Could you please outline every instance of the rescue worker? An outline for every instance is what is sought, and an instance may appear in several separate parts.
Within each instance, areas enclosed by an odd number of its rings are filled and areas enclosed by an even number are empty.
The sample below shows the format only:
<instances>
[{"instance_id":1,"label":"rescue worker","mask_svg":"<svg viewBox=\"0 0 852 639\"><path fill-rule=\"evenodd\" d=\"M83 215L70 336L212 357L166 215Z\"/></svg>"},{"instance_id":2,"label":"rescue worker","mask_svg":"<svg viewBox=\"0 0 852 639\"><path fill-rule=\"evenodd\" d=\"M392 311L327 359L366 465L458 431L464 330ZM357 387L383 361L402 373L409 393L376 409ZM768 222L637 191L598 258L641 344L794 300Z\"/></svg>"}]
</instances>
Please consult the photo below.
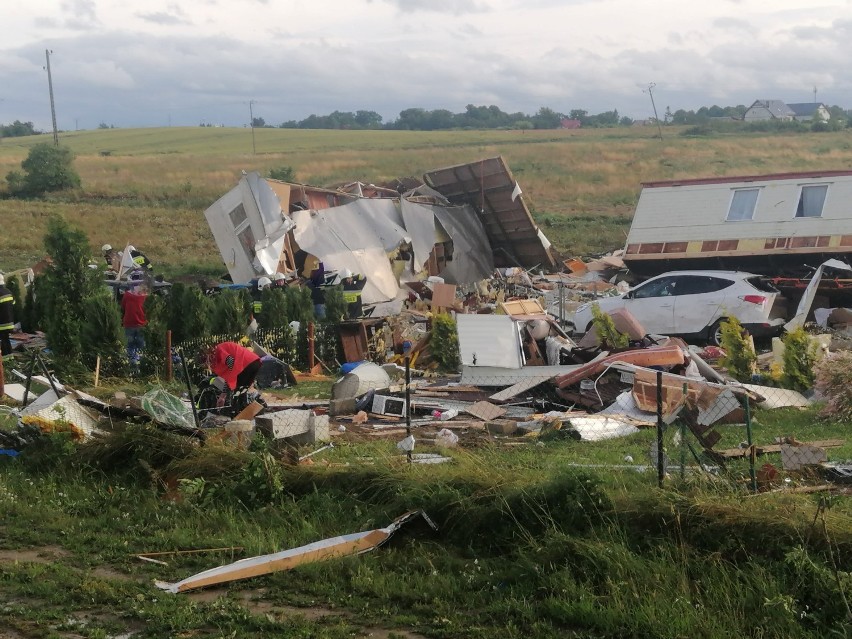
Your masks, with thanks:
<instances>
[{"instance_id":1,"label":"rescue worker","mask_svg":"<svg viewBox=\"0 0 852 639\"><path fill-rule=\"evenodd\" d=\"M109 244L104 244L102 247L102 251L103 257L109 271L117 273L120 267L121 253L117 251Z\"/></svg>"},{"instance_id":2,"label":"rescue worker","mask_svg":"<svg viewBox=\"0 0 852 639\"><path fill-rule=\"evenodd\" d=\"M5 276L0 273L0 352L4 356L8 355L12 353L12 349L10 337L11 333L14 329L14 299L12 294L9 289L5 287Z\"/></svg>"},{"instance_id":3,"label":"rescue worker","mask_svg":"<svg viewBox=\"0 0 852 639\"><path fill-rule=\"evenodd\" d=\"M252 317L261 324L263 324L262 319L263 302L262 300L263 292L266 288L271 286L272 282L270 278L266 277L262 277L257 280L256 285L252 290Z\"/></svg>"},{"instance_id":4,"label":"rescue worker","mask_svg":"<svg viewBox=\"0 0 852 639\"><path fill-rule=\"evenodd\" d=\"M309 256L306 261L305 272L310 268L306 284L311 290L311 296L314 309L314 313L317 319L324 319L326 310L325 303L325 269L323 263L313 256Z\"/></svg>"},{"instance_id":5,"label":"rescue worker","mask_svg":"<svg viewBox=\"0 0 852 639\"><path fill-rule=\"evenodd\" d=\"M144 305L147 298L147 289L143 286L136 286L124 293L121 299L121 307L123 314L123 325L126 337L128 358L130 362L133 373L139 373L139 364L145 345L143 330L147 322L144 310Z\"/></svg>"},{"instance_id":6,"label":"rescue worker","mask_svg":"<svg viewBox=\"0 0 852 639\"><path fill-rule=\"evenodd\" d=\"M344 300L347 304L346 319L354 319L363 316L362 299L362 292L366 284L366 278L359 274L354 274L348 269L344 269L340 274L341 282L343 289Z\"/></svg>"},{"instance_id":7,"label":"rescue worker","mask_svg":"<svg viewBox=\"0 0 852 639\"><path fill-rule=\"evenodd\" d=\"M149 271L153 269L153 266L151 262L141 251L137 250L134 246L128 245L126 250L129 251L136 270Z\"/></svg>"},{"instance_id":8,"label":"rescue worker","mask_svg":"<svg viewBox=\"0 0 852 639\"><path fill-rule=\"evenodd\" d=\"M208 365L210 369L216 376L221 377L232 391L238 389L248 389L253 383L261 367L261 359L250 349L242 346L235 342L222 342L213 347L208 356Z\"/></svg>"}]
</instances>

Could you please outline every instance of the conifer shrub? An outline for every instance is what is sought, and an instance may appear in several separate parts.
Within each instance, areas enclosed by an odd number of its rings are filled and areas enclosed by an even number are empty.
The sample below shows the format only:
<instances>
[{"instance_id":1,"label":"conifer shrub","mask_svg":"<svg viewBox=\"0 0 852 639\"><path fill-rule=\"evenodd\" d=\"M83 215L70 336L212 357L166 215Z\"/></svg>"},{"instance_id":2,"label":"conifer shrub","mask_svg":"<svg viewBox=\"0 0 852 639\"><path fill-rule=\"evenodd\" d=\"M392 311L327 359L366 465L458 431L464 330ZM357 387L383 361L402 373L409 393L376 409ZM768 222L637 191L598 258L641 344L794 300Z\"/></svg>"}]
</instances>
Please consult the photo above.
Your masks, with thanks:
<instances>
[{"instance_id":1,"label":"conifer shrub","mask_svg":"<svg viewBox=\"0 0 852 639\"><path fill-rule=\"evenodd\" d=\"M244 333L250 321L249 312L245 299L240 292L229 289L224 289L212 299L211 310L211 329L214 334L236 335Z\"/></svg>"},{"instance_id":2,"label":"conifer shrub","mask_svg":"<svg viewBox=\"0 0 852 639\"><path fill-rule=\"evenodd\" d=\"M809 389L813 387L815 375L814 369L818 355L818 349L803 328L800 327L785 334L782 339L785 346L783 357L783 370L781 378L781 382L784 387L802 391Z\"/></svg>"},{"instance_id":3,"label":"conifer shrub","mask_svg":"<svg viewBox=\"0 0 852 639\"><path fill-rule=\"evenodd\" d=\"M432 318L432 329L429 349L433 358L438 364L440 371L457 372L460 365L460 355L456 321L448 313L439 313Z\"/></svg>"},{"instance_id":4,"label":"conifer shrub","mask_svg":"<svg viewBox=\"0 0 852 639\"><path fill-rule=\"evenodd\" d=\"M325 295L325 322L336 323L345 318L347 308L347 304L344 297L342 284L327 288Z\"/></svg>"},{"instance_id":5,"label":"conifer shrub","mask_svg":"<svg viewBox=\"0 0 852 639\"><path fill-rule=\"evenodd\" d=\"M617 330L613 318L608 314L601 311L600 306L596 303L592 305L593 325L603 348L608 349L623 349L629 347L629 336Z\"/></svg>"},{"instance_id":6,"label":"conifer shrub","mask_svg":"<svg viewBox=\"0 0 852 639\"><path fill-rule=\"evenodd\" d=\"M725 320L721 325L721 345L726 355L719 361L727 370L730 375L741 382L750 381L757 358L745 331L739 321L733 317Z\"/></svg>"},{"instance_id":7,"label":"conifer shrub","mask_svg":"<svg viewBox=\"0 0 852 639\"><path fill-rule=\"evenodd\" d=\"M285 291L286 311L286 315L289 321L298 321L303 323L314 320L314 314L313 303L311 297L311 290L307 287L287 287Z\"/></svg>"},{"instance_id":8,"label":"conifer shrub","mask_svg":"<svg viewBox=\"0 0 852 639\"><path fill-rule=\"evenodd\" d=\"M36 298L35 291L39 281L41 281L41 277L36 277L26 292L25 299L20 318L22 330L27 333L34 333L43 327L40 320L41 314L39 310L42 305L40 298Z\"/></svg>"},{"instance_id":9,"label":"conifer shrub","mask_svg":"<svg viewBox=\"0 0 852 639\"><path fill-rule=\"evenodd\" d=\"M42 312L40 320L46 332L48 343L53 353L55 365L60 374L71 375L82 373L82 354L81 334L86 318L86 300L102 291L98 272L88 268L90 254L88 239L82 231L72 227L60 217L53 217L48 224L48 230L44 238L45 247L51 260L38 285L38 294Z\"/></svg>"},{"instance_id":10,"label":"conifer shrub","mask_svg":"<svg viewBox=\"0 0 852 639\"><path fill-rule=\"evenodd\" d=\"M87 368L94 370L98 356L100 359L100 373L104 376L121 376L127 373L127 364L126 345L122 320L118 305L109 292L104 292L85 298L82 305L85 321L81 323L80 339L83 361Z\"/></svg>"},{"instance_id":11,"label":"conifer shrub","mask_svg":"<svg viewBox=\"0 0 852 639\"><path fill-rule=\"evenodd\" d=\"M166 368L166 349L168 325L168 308L167 299L159 295L149 294L145 300L144 309L147 323L143 330L143 335L145 342L145 348L140 363L140 371L147 375L157 375Z\"/></svg>"},{"instance_id":12,"label":"conifer shrub","mask_svg":"<svg viewBox=\"0 0 852 639\"><path fill-rule=\"evenodd\" d=\"M289 320L287 314L286 294L284 289L279 288L267 287L262 293L261 300L263 304L263 310L261 320L259 323L262 328L271 329L281 328L289 325Z\"/></svg>"},{"instance_id":13,"label":"conifer shrub","mask_svg":"<svg viewBox=\"0 0 852 639\"><path fill-rule=\"evenodd\" d=\"M197 286L190 286L180 283L175 283L169 296L168 326L172 332L174 344L180 343L188 339L199 338L209 335L210 331L210 322L209 301Z\"/></svg>"}]
</instances>

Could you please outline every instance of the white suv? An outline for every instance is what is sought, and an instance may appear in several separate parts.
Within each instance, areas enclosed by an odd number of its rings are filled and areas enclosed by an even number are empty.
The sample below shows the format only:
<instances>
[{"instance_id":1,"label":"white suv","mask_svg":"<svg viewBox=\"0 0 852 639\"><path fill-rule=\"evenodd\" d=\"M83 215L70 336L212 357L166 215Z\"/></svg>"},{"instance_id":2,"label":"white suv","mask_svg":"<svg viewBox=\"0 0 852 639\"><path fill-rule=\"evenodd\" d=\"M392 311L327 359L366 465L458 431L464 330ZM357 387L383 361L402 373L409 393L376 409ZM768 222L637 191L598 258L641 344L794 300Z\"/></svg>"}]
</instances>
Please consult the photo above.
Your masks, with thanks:
<instances>
[{"instance_id":1,"label":"white suv","mask_svg":"<svg viewBox=\"0 0 852 639\"><path fill-rule=\"evenodd\" d=\"M786 299L773 287L760 276L745 272L705 270L669 272L649 279L620 296L600 299L580 306L574 316L575 332L586 333L592 325L592 304L597 303L604 312L625 308L639 321L649 334L677 335L689 338L705 339L719 345L721 335L720 324L728 317L736 317L750 333L756 337L779 335L785 322Z\"/></svg>"}]
</instances>

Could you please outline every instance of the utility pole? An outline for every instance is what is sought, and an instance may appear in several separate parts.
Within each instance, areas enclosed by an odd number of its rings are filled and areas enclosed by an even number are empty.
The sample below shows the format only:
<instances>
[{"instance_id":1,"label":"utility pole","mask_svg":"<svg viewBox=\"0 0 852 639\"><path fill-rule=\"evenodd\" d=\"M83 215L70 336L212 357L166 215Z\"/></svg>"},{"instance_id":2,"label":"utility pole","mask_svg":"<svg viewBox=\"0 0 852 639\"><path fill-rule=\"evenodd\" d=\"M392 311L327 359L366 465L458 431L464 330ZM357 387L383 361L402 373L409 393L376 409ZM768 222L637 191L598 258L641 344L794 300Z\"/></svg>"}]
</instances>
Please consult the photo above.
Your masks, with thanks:
<instances>
[{"instance_id":1,"label":"utility pole","mask_svg":"<svg viewBox=\"0 0 852 639\"><path fill-rule=\"evenodd\" d=\"M55 108L50 61L51 50L45 49L46 59L46 68L48 76L50 101L52 118L54 144L58 146L59 144Z\"/></svg>"},{"instance_id":2,"label":"utility pole","mask_svg":"<svg viewBox=\"0 0 852 639\"><path fill-rule=\"evenodd\" d=\"M256 154L256 148L254 128L253 108L254 100L249 100L250 114L250 123L252 138L253 154Z\"/></svg>"},{"instance_id":3,"label":"utility pole","mask_svg":"<svg viewBox=\"0 0 852 639\"><path fill-rule=\"evenodd\" d=\"M648 83L648 93L649 93L658 128L660 140L663 141L663 136L661 127L660 122L658 117L653 95L652 90L656 85L654 82Z\"/></svg>"},{"instance_id":4,"label":"utility pole","mask_svg":"<svg viewBox=\"0 0 852 639\"><path fill-rule=\"evenodd\" d=\"M817 88L815 85L813 89L814 97L814 103L816 103L817 99Z\"/></svg>"}]
</instances>

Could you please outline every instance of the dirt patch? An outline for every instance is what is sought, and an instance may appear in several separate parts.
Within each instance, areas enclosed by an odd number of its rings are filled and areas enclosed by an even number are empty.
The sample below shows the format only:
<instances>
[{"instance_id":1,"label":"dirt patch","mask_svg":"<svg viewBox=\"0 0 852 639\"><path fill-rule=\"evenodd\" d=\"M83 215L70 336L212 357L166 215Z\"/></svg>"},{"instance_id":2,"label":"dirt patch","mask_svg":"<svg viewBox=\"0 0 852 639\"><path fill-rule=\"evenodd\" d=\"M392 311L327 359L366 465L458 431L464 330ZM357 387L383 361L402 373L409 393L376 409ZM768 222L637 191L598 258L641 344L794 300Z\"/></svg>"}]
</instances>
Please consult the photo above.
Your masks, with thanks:
<instances>
[{"instance_id":1,"label":"dirt patch","mask_svg":"<svg viewBox=\"0 0 852 639\"><path fill-rule=\"evenodd\" d=\"M315 621L331 617L337 617L351 619L353 614L341 609L335 609L319 606L299 607L272 603L263 599L265 591L261 589L240 592L238 596L241 603L252 614L260 616L279 617L300 616L309 621ZM388 639L393 636L405 639L427 639L423 635L406 630L371 627L357 629L356 637L380 639ZM196 602L211 602L221 597L226 597L228 593L227 589L216 588L188 593L184 595Z\"/></svg>"},{"instance_id":2,"label":"dirt patch","mask_svg":"<svg viewBox=\"0 0 852 639\"><path fill-rule=\"evenodd\" d=\"M0 563L35 563L46 564L51 563L55 560L69 556L69 553L60 547L56 546L46 546L38 548L11 550L0 550Z\"/></svg>"}]
</instances>

